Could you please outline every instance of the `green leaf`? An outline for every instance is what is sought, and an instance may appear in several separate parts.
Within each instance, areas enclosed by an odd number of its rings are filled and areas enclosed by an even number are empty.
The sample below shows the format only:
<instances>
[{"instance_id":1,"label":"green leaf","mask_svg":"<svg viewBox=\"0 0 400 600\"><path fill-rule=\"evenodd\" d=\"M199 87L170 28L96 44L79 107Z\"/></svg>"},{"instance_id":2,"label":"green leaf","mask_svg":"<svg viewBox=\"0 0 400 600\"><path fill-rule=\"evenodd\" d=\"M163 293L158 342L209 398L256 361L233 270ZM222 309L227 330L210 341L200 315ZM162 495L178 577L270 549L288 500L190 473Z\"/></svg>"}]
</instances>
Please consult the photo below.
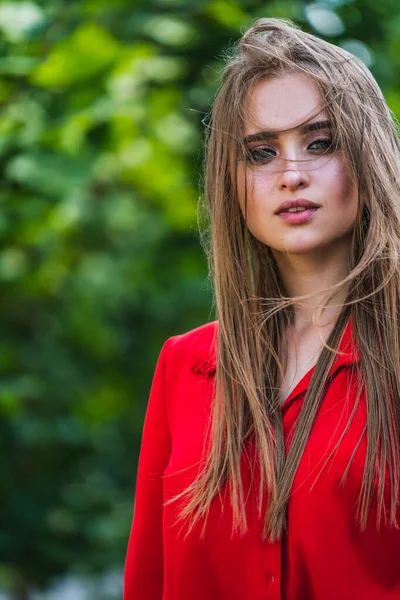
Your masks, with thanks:
<instances>
[{"instance_id":1,"label":"green leaf","mask_svg":"<svg viewBox=\"0 0 400 600\"><path fill-rule=\"evenodd\" d=\"M91 163L90 159L82 160L75 160L60 155L38 151L24 154L20 154L8 162L6 171L7 177L11 180L27 186L30 189L59 198L60 194L65 195L75 188L81 187L87 184L90 178L90 174L87 170Z\"/></svg>"},{"instance_id":2,"label":"green leaf","mask_svg":"<svg viewBox=\"0 0 400 600\"><path fill-rule=\"evenodd\" d=\"M77 28L72 36L61 42L53 48L46 60L33 71L30 80L35 85L51 89L62 89L92 78L113 65L118 58L121 50L120 44L104 29L95 23L89 21Z\"/></svg>"}]
</instances>

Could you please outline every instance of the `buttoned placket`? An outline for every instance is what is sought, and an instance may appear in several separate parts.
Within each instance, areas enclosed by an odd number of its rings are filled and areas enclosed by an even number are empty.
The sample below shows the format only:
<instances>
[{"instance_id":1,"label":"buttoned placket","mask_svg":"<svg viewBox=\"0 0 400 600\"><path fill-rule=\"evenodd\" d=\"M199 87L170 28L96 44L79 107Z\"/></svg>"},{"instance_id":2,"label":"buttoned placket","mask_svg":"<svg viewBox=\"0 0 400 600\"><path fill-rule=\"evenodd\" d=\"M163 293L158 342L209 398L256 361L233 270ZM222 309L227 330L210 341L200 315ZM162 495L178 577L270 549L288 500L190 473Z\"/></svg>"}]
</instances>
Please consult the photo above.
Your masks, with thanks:
<instances>
[{"instance_id":1,"label":"buttoned placket","mask_svg":"<svg viewBox=\"0 0 400 600\"><path fill-rule=\"evenodd\" d=\"M265 600L281 600L282 557L282 539L272 543L266 539L262 544L263 561L266 566L264 571L266 582L266 591ZM282 406L282 419L288 418L288 414L295 403L303 401L312 373L308 372L298 383Z\"/></svg>"},{"instance_id":2,"label":"buttoned placket","mask_svg":"<svg viewBox=\"0 0 400 600\"><path fill-rule=\"evenodd\" d=\"M263 554L266 567L265 568L264 573L266 581L266 591L265 600L281 600L281 566L282 554L281 541L271 543L267 541L264 544L264 550Z\"/></svg>"}]
</instances>

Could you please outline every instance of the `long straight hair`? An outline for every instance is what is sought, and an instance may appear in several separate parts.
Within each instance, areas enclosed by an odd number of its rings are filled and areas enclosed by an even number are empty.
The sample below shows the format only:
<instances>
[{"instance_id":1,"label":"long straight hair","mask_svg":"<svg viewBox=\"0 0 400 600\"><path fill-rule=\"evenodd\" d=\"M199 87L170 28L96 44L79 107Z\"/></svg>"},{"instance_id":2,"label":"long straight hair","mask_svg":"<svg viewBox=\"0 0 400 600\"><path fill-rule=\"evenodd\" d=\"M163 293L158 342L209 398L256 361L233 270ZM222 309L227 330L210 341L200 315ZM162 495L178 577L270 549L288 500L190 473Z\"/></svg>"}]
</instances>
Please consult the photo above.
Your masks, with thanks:
<instances>
[{"instance_id":1,"label":"long straight hair","mask_svg":"<svg viewBox=\"0 0 400 600\"><path fill-rule=\"evenodd\" d=\"M259 19L242 37L228 59L221 86L209 116L205 173L205 201L210 227L204 239L213 279L218 326L216 384L211 425L211 447L204 455L198 478L178 497L187 499L179 516L190 521L189 531L202 518L206 522L211 503L227 482L233 513L233 528L243 533L248 529L240 465L246 441L251 437L255 440L260 479L257 498L260 515L264 497L268 493L268 506L264 523L264 535L272 541L280 538L286 527L287 505L298 466L326 389L327 376L334 360L340 338L348 319L352 319L354 335L362 357L357 369L358 389L365 389L367 418L364 432L367 436L366 460L358 501L358 515L361 528L365 528L374 493L378 501L377 524L396 525L396 512L399 502L400 464L400 330L400 148L395 121L374 78L361 61L344 50L302 31L290 21L278 19ZM249 232L238 198L238 162L243 158L243 126L247 117L246 104L253 86L261 80L289 73L305 73L317 84L333 127L335 142L348 163L352 180L358 187L358 212L353 233L348 276L327 290L329 294L321 310L339 293L345 298L340 314L320 354L310 382L287 456L285 452L280 402L280 389L287 359L283 330L294 320L294 304L312 296L288 296L271 250ZM386 509L384 497L386 476L390 486L390 508ZM360 391L355 402L353 414L360 398Z\"/></svg>"}]
</instances>

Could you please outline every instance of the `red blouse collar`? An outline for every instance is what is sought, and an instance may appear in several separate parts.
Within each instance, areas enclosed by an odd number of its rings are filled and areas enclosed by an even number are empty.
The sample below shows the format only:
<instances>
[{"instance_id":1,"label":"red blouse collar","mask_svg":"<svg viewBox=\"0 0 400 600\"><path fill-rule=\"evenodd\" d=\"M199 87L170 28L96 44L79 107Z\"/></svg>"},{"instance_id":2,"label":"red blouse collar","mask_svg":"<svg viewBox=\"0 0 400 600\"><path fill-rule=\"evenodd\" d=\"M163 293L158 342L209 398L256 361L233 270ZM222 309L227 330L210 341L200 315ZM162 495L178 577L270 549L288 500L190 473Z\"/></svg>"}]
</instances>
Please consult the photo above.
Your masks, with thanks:
<instances>
[{"instance_id":1,"label":"red blouse collar","mask_svg":"<svg viewBox=\"0 0 400 600\"><path fill-rule=\"evenodd\" d=\"M216 345L218 329L218 322L214 321L211 325L210 331L211 335L197 347L192 359L191 370L196 373L211 376L215 374L216 370ZM352 317L350 317L343 332L342 337L338 346L338 353L335 358L328 376L332 376L337 369L343 366L349 366L357 363L361 360L361 355L354 336L354 326ZM310 370L310 377L311 379L312 370Z\"/></svg>"}]
</instances>

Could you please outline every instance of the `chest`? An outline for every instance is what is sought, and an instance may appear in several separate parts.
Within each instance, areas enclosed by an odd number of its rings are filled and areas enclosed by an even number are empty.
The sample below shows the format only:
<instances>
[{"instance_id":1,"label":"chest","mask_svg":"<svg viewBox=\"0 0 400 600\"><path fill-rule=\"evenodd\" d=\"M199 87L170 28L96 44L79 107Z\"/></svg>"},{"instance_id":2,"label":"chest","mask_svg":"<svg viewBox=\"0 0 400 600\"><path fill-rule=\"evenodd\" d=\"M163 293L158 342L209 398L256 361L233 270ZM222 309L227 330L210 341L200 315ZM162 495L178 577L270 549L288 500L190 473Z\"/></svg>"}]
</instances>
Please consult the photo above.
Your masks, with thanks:
<instances>
[{"instance_id":1,"label":"chest","mask_svg":"<svg viewBox=\"0 0 400 600\"><path fill-rule=\"evenodd\" d=\"M358 444L363 432L366 420L365 398L362 394L359 405L350 427L346 430L347 424L354 406L354 380L348 368L343 368L334 375L327 389L299 465L297 479L308 481L322 472L325 482L319 492L329 495L333 489L337 487L355 449L352 470L356 487L360 484L364 465L366 440ZM169 421L171 429L171 453L167 468L166 489L167 495L177 494L193 482L197 475L204 453L210 445L211 419L214 388L214 377L195 377L191 386L184 382L181 389L177 381L169 407ZM306 390L304 389L282 408L282 423L285 442L292 438L300 413ZM242 474L250 480L251 472L255 472L254 464L245 461ZM309 363L304 363L301 371L297 370L298 377L309 367ZM308 491L305 491L305 500L310 507ZM323 499L315 498L317 503Z\"/></svg>"}]
</instances>

